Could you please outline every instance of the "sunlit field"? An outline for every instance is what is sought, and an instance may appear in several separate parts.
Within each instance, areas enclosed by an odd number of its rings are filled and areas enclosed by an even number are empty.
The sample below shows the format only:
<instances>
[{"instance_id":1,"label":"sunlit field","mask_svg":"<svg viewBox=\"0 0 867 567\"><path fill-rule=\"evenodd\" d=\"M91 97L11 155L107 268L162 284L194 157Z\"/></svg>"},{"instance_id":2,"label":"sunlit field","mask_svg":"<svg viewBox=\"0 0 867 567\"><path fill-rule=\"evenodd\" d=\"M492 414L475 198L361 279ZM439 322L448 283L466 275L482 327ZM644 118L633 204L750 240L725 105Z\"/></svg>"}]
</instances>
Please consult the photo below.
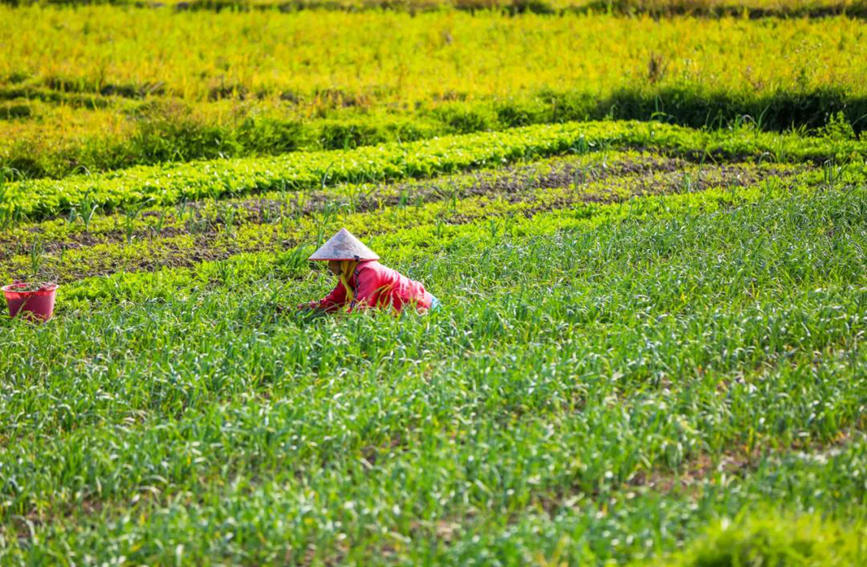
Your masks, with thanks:
<instances>
[{"instance_id":1,"label":"sunlit field","mask_svg":"<svg viewBox=\"0 0 867 567\"><path fill-rule=\"evenodd\" d=\"M651 119L699 128L721 128L748 118L762 130L815 132L838 112L859 133L867 124L867 40L863 20L845 15L817 18L659 16L643 13L630 17L604 12L510 15L508 11L305 10L285 13L273 10L233 11L150 9L92 6L75 9L39 7L0 8L0 41L5 47L0 63L0 168L7 179L66 176L168 161L275 155L297 150L337 149L531 125L594 119Z\"/></svg>"},{"instance_id":2,"label":"sunlit field","mask_svg":"<svg viewBox=\"0 0 867 567\"><path fill-rule=\"evenodd\" d=\"M856 3L724 2L379 3L343 0L325 5L275 2L148 5L4 5L0 10L0 282L58 282L55 312L48 322L0 316L0 560L3 564L558 565L859 565L867 563L867 137L867 28ZM319 318L293 308L331 290L335 277L308 256L343 226L361 239L389 266L423 283L443 304L431 313L341 312Z\"/></svg>"}]
</instances>

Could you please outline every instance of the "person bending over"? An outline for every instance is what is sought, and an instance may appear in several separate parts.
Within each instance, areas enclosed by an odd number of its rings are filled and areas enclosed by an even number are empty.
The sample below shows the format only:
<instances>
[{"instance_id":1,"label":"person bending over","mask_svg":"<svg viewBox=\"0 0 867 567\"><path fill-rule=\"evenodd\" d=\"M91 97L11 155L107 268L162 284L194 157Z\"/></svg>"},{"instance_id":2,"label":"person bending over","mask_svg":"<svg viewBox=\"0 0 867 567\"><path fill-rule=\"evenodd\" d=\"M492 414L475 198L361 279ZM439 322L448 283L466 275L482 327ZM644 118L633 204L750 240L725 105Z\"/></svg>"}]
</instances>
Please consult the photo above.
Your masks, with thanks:
<instances>
[{"instance_id":1,"label":"person bending over","mask_svg":"<svg viewBox=\"0 0 867 567\"><path fill-rule=\"evenodd\" d=\"M299 309L320 311L328 313L344 309L349 312L371 308L388 309L400 313L405 306L414 307L419 313L439 308L439 301L425 289L423 285L378 262L379 256L362 243L347 230L343 228L308 258L312 261L327 261L329 270L337 277L338 281L334 289L321 300L298 305Z\"/></svg>"}]
</instances>

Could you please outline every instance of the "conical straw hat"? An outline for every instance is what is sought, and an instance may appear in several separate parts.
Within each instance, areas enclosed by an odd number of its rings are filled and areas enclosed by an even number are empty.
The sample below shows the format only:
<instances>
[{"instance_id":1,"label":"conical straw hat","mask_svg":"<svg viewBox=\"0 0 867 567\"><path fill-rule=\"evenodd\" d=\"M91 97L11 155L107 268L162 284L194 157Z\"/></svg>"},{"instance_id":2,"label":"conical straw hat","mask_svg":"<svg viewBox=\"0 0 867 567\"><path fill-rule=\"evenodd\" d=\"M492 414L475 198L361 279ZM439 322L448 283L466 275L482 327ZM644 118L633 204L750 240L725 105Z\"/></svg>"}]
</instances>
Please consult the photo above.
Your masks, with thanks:
<instances>
[{"instance_id":1,"label":"conical straw hat","mask_svg":"<svg viewBox=\"0 0 867 567\"><path fill-rule=\"evenodd\" d=\"M309 260L378 260L379 256L367 247L347 230L344 227L309 257Z\"/></svg>"}]
</instances>

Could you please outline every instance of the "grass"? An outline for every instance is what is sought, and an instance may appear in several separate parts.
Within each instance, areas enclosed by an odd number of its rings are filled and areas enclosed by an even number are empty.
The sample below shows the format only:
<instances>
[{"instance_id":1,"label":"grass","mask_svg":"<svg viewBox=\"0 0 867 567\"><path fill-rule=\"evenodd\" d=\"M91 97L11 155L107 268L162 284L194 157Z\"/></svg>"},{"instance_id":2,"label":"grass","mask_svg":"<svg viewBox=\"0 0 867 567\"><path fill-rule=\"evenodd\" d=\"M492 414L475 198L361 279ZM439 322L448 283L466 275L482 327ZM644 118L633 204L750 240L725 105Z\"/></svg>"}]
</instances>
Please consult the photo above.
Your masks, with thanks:
<instances>
[{"instance_id":1,"label":"grass","mask_svg":"<svg viewBox=\"0 0 867 567\"><path fill-rule=\"evenodd\" d=\"M280 154L301 149L337 149L536 124L595 119L658 119L694 127L719 127L748 118L764 129L821 129L838 113L855 135L864 129L867 106L861 78L864 74L863 21L846 17L807 19L682 18L618 17L604 14L559 16L526 14L518 17L487 11L474 14L450 11L416 14L387 11L357 13L310 11L283 14L270 11L181 12L102 6L71 7L0 7L0 38L9 47L0 68L0 165L10 176L53 177L164 162ZM140 57L152 43L161 46L150 58Z\"/></svg>"},{"instance_id":2,"label":"grass","mask_svg":"<svg viewBox=\"0 0 867 567\"><path fill-rule=\"evenodd\" d=\"M859 36L863 23L845 18L748 22L735 17L712 21L677 18L656 22L649 18L628 19L582 16L509 18L495 13L470 14L328 13L203 13L169 14L159 11L92 6L74 10L42 8L3 8L3 36L9 38L9 51L0 66L7 88L45 88L63 93L120 95L124 98L138 98L145 94L177 97L187 101L267 99L293 95L312 112L330 105L368 108L396 102L403 108L439 99L474 100L495 94L503 98L546 88L555 92L574 89L578 82L592 95L608 94L601 84L622 75L607 88L640 86L649 81L660 87L686 83L728 91L801 91L837 86L852 94L864 94L858 80L863 69ZM153 57L140 57L142 28L151 34L147 41L161 46ZM641 41L623 42L627 37L641 37Z\"/></svg>"},{"instance_id":3,"label":"grass","mask_svg":"<svg viewBox=\"0 0 867 567\"><path fill-rule=\"evenodd\" d=\"M0 284L17 277L59 280L55 318L43 324L0 317L0 564L57 564L836 565L867 564L867 412L867 152L863 138L862 23L858 3L747 2L738 16L723 2L513 3L393 3L376 6L357 0L280 6L267 0L258 3L208 2L182 8L126 5L0 7L0 142ZM335 282L322 265L305 260L316 246L345 225L395 268L422 282L444 305L433 313L302 315L290 306L321 297Z\"/></svg>"},{"instance_id":4,"label":"grass","mask_svg":"<svg viewBox=\"0 0 867 567\"><path fill-rule=\"evenodd\" d=\"M710 529L705 539L697 542L677 559L675 564L692 565L703 565L715 562L731 564L781 563L800 565L851 565L863 562L865 553L860 542L865 534L863 524L854 528L823 519L815 514L781 518L769 511L765 516L739 518L736 523L725 519Z\"/></svg>"},{"instance_id":5,"label":"grass","mask_svg":"<svg viewBox=\"0 0 867 567\"><path fill-rule=\"evenodd\" d=\"M858 0L746 0L738 3L725 0L631 0L609 1L577 0L452 0L201 0L188 1L172 0L165 2L144 3L127 0L101 0L92 4L132 5L137 7L158 8L170 7L180 11L189 10L240 11L279 9L285 11L318 10L324 11L335 10L355 12L369 10L389 10L419 13L428 11L451 10L478 12L490 10L507 12L511 14L530 13L550 14L598 12L632 15L647 13L657 15L689 14L695 16L741 15L745 10L749 16L822 16L841 13L860 16L864 5ZM75 5L75 0L10 0L5 3L13 5Z\"/></svg>"},{"instance_id":6,"label":"grass","mask_svg":"<svg viewBox=\"0 0 867 567\"><path fill-rule=\"evenodd\" d=\"M818 508L844 527L863 520L864 486L854 471L863 466L864 329L864 187L840 183L801 193L757 194L751 201L711 208L699 205L700 194L639 199L615 216L600 215L594 224L557 225L541 214L507 233L482 220L437 246L420 231L405 229L370 241L398 267L425 282L446 303L446 310L426 317L351 317L308 322L274 314L274 302L293 304L322 292L327 282L297 263L289 280L262 264L248 281L233 276L187 289L167 280L173 296L108 295L91 310L80 304L44 327L6 320L2 346L7 385L2 408L3 523L7 534L7 561L45 561L61 555L83 560L123 556L134 562L313 562L338 560L385 563L433 560L441 563L635 560L677 551L678 542L700 537L706 523L767 505L794 517ZM160 275L143 273L134 286L157 280ZM562 217L583 215L565 208ZM655 198L658 208L640 206Z\"/></svg>"}]
</instances>

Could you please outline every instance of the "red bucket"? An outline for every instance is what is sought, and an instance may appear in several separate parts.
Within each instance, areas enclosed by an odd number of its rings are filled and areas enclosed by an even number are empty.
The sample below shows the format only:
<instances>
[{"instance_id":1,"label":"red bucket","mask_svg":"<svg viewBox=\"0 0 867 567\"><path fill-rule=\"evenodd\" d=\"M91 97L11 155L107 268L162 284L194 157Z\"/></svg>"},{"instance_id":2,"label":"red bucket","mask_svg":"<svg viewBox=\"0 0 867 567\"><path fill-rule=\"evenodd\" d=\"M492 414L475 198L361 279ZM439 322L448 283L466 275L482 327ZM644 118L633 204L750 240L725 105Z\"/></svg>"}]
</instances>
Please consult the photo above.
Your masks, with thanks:
<instances>
[{"instance_id":1,"label":"red bucket","mask_svg":"<svg viewBox=\"0 0 867 567\"><path fill-rule=\"evenodd\" d=\"M44 322L51 318L54 309L57 284L43 284L38 290L27 292L28 284L21 282L16 282L1 288L4 293L9 309L10 317L14 317L22 310L25 314L21 316Z\"/></svg>"}]
</instances>

